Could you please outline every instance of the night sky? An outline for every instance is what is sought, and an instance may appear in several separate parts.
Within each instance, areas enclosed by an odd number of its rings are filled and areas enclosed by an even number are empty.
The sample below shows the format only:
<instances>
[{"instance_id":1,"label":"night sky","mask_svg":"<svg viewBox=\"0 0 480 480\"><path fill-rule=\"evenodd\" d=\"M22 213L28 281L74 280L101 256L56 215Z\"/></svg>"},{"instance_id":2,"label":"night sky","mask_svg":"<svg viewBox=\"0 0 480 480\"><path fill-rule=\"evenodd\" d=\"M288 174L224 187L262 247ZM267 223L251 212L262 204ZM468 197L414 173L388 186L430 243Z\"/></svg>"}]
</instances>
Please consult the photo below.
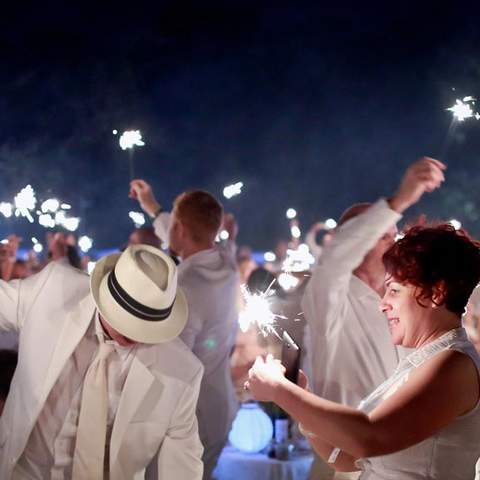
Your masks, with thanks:
<instances>
[{"instance_id":1,"label":"night sky","mask_svg":"<svg viewBox=\"0 0 480 480\"><path fill-rule=\"evenodd\" d=\"M220 197L224 185L241 180L245 185L242 196L222 202L237 216L240 226L239 242L260 249L271 249L278 238L289 236L286 208L297 208L304 231L313 221L337 216L352 202L375 200L378 196L391 194L406 166L420 155L440 156L452 116L444 109L466 95L480 96L479 2L439 7L440 2L355 2L351 8L337 1L321 7L319 2L174 2L78 3L74 6L38 2L35 8L4 6L0 23L0 87L0 201L8 201L29 182L42 200L55 195L73 205L72 213L83 218L79 232L93 237L97 248L115 247L124 243L133 227L127 211L140 209L128 196L128 154L122 151L112 130L141 129L147 146L135 150L135 175L152 183L159 202L168 207L176 195L187 188L205 188ZM458 125L442 158L449 164L445 186L408 213L412 216L424 211L434 218L456 218L480 236L479 122L471 120ZM25 237L44 234L43 228L0 217L0 237L15 231Z\"/></svg>"}]
</instances>

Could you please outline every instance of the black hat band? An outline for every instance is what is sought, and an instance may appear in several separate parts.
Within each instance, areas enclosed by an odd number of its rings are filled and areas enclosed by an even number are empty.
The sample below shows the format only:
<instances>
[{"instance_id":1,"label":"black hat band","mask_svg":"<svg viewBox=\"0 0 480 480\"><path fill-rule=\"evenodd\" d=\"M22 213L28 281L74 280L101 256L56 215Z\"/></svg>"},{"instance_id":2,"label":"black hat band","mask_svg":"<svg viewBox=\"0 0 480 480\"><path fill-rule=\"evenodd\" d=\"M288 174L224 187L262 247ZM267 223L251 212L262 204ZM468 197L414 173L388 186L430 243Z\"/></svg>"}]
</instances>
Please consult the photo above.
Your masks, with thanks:
<instances>
[{"instance_id":1,"label":"black hat band","mask_svg":"<svg viewBox=\"0 0 480 480\"><path fill-rule=\"evenodd\" d=\"M165 319L170 315L174 305L175 299L169 307L164 309L154 309L140 303L131 297L120 285L116 277L114 269L109 274L107 282L110 293L116 302L127 312L136 317L149 321L161 321Z\"/></svg>"}]
</instances>

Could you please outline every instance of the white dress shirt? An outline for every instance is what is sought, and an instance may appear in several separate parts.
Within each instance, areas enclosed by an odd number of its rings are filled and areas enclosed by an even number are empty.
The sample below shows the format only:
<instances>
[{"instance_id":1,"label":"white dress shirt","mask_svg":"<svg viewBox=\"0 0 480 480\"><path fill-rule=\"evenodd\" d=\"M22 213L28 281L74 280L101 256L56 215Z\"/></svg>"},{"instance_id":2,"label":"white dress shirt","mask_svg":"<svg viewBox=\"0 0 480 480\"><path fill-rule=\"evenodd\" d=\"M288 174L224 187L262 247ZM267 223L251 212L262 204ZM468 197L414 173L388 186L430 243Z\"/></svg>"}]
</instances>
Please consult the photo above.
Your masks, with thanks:
<instances>
[{"instance_id":1,"label":"white dress shirt","mask_svg":"<svg viewBox=\"0 0 480 480\"><path fill-rule=\"evenodd\" d=\"M362 214L350 220L339 228L328 247L324 249L307 288L302 304L308 327L306 338L308 358L311 362L312 376L312 386L315 393L330 400L356 407L363 398L391 375L404 353L402 348L397 349L392 343L386 317L379 309L380 297L375 291L353 274L353 270L360 265L366 255L375 245L382 235L400 219L401 215L390 209L385 200L379 200Z\"/></svg>"},{"instance_id":2,"label":"white dress shirt","mask_svg":"<svg viewBox=\"0 0 480 480\"><path fill-rule=\"evenodd\" d=\"M89 366L95 357L99 344L98 338L102 337L106 343L112 342L116 350L107 358L108 404L108 414L105 464L108 465L108 457L111 434L122 391L134 356L133 353L135 346L122 347L105 335L96 314L85 335L65 365L56 383L52 389L31 433L25 449L14 471L13 479L44 479L61 480L71 478L76 433L81 405L83 381Z\"/></svg>"}]
</instances>

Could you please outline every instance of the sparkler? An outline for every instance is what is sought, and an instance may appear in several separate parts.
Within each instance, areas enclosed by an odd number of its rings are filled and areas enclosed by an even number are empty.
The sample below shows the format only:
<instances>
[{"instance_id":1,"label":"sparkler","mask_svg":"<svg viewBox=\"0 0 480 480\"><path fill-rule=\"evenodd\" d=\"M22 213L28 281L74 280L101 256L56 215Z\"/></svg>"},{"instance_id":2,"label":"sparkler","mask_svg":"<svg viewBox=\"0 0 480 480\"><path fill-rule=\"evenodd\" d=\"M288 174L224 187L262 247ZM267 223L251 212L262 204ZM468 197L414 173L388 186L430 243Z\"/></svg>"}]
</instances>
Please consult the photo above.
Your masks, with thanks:
<instances>
[{"instance_id":1,"label":"sparkler","mask_svg":"<svg viewBox=\"0 0 480 480\"><path fill-rule=\"evenodd\" d=\"M135 146L144 146L145 142L143 141L142 136L140 130L129 130L123 132L119 139L119 144L122 150L129 150L129 161L130 179L133 180L134 176L134 169L133 152ZM115 135L115 129L114 132Z\"/></svg>"},{"instance_id":2,"label":"sparkler","mask_svg":"<svg viewBox=\"0 0 480 480\"><path fill-rule=\"evenodd\" d=\"M63 227L69 231L73 232L77 230L79 226L80 220L80 218L76 217L70 217L65 219L63 223Z\"/></svg>"},{"instance_id":3,"label":"sparkler","mask_svg":"<svg viewBox=\"0 0 480 480\"><path fill-rule=\"evenodd\" d=\"M291 228L291 234L293 238L297 239L301 237L301 231L298 225L292 225Z\"/></svg>"},{"instance_id":4,"label":"sparkler","mask_svg":"<svg viewBox=\"0 0 480 480\"><path fill-rule=\"evenodd\" d=\"M299 279L289 273L283 272L278 277L278 281L283 290L288 291L296 287L299 283Z\"/></svg>"},{"instance_id":5,"label":"sparkler","mask_svg":"<svg viewBox=\"0 0 480 480\"><path fill-rule=\"evenodd\" d=\"M315 260L314 256L310 252L308 247L306 244L302 244L296 249L288 249L287 254L282 266L282 271L287 273L294 272L301 272L309 270L310 266L314 264Z\"/></svg>"},{"instance_id":6,"label":"sparkler","mask_svg":"<svg viewBox=\"0 0 480 480\"><path fill-rule=\"evenodd\" d=\"M454 227L456 229L454 230L459 230L462 226L461 222L455 219L451 219L448 223Z\"/></svg>"},{"instance_id":7,"label":"sparkler","mask_svg":"<svg viewBox=\"0 0 480 480\"><path fill-rule=\"evenodd\" d=\"M55 198L51 198L44 201L41 206L41 212L45 214L46 213L50 212L54 213L58 211L60 207L60 202Z\"/></svg>"},{"instance_id":8,"label":"sparkler","mask_svg":"<svg viewBox=\"0 0 480 480\"><path fill-rule=\"evenodd\" d=\"M33 244L33 250L37 253L41 253L43 250L43 245L34 237L32 237L31 240Z\"/></svg>"},{"instance_id":9,"label":"sparkler","mask_svg":"<svg viewBox=\"0 0 480 480\"><path fill-rule=\"evenodd\" d=\"M223 190L223 194L225 198L229 199L242 193L242 189L244 185L243 182L237 182L237 183L229 185L226 186Z\"/></svg>"},{"instance_id":10,"label":"sparkler","mask_svg":"<svg viewBox=\"0 0 480 480\"><path fill-rule=\"evenodd\" d=\"M134 223L136 228L143 226L145 223L145 217L143 213L132 211L129 212L129 217L131 218Z\"/></svg>"},{"instance_id":11,"label":"sparkler","mask_svg":"<svg viewBox=\"0 0 480 480\"><path fill-rule=\"evenodd\" d=\"M330 218L325 221L325 228L328 230L334 229L337 227L337 223L334 219Z\"/></svg>"},{"instance_id":12,"label":"sparkler","mask_svg":"<svg viewBox=\"0 0 480 480\"><path fill-rule=\"evenodd\" d=\"M77 230L80 222L80 218L76 217L67 217L63 209L56 212L54 220L55 221L55 225L59 225L72 232Z\"/></svg>"},{"instance_id":13,"label":"sparkler","mask_svg":"<svg viewBox=\"0 0 480 480\"><path fill-rule=\"evenodd\" d=\"M475 105L475 98L471 96L463 97L463 100L457 99L455 104L453 106L446 109L447 111L451 111L455 120L462 122L466 119L474 117L478 120L480 117L480 115L471 108Z\"/></svg>"},{"instance_id":14,"label":"sparkler","mask_svg":"<svg viewBox=\"0 0 480 480\"><path fill-rule=\"evenodd\" d=\"M138 130L132 130L128 131L124 131L119 140L119 144L122 150L132 149L135 146L144 146L145 144L142 138L141 132Z\"/></svg>"},{"instance_id":15,"label":"sparkler","mask_svg":"<svg viewBox=\"0 0 480 480\"><path fill-rule=\"evenodd\" d=\"M444 143L440 152L439 158L444 161L458 123L463 122L467 119L471 118L480 119L480 113L474 111L476 100L473 96L467 96L462 99L456 99L455 104L445 110L452 112L453 117L446 136Z\"/></svg>"},{"instance_id":16,"label":"sparkler","mask_svg":"<svg viewBox=\"0 0 480 480\"><path fill-rule=\"evenodd\" d=\"M42 214L38 217L38 221L40 225L46 228L54 228L56 224L54 219L53 218L50 214Z\"/></svg>"},{"instance_id":17,"label":"sparkler","mask_svg":"<svg viewBox=\"0 0 480 480\"><path fill-rule=\"evenodd\" d=\"M89 237L85 235L80 237L78 241L78 245L80 249L83 253L86 253L92 248L93 244L93 240Z\"/></svg>"},{"instance_id":18,"label":"sparkler","mask_svg":"<svg viewBox=\"0 0 480 480\"><path fill-rule=\"evenodd\" d=\"M260 293L252 294L245 285L240 286L245 302L245 309L239 314L239 325L242 331L246 332L251 325L256 324L263 336L265 337L271 334L282 340L282 338L277 331L278 324L276 320L287 318L280 315L273 313L271 309L271 302L275 293L272 287L276 280L275 278L265 291Z\"/></svg>"},{"instance_id":19,"label":"sparkler","mask_svg":"<svg viewBox=\"0 0 480 480\"><path fill-rule=\"evenodd\" d=\"M15 211L15 216L22 216L27 218L31 224L34 220L30 212L35 209L36 202L37 202L34 191L31 185L27 185L16 195L14 199Z\"/></svg>"},{"instance_id":20,"label":"sparkler","mask_svg":"<svg viewBox=\"0 0 480 480\"><path fill-rule=\"evenodd\" d=\"M274 262L276 261L276 257L275 253L274 253L270 251L266 251L264 255L264 260L267 262Z\"/></svg>"},{"instance_id":21,"label":"sparkler","mask_svg":"<svg viewBox=\"0 0 480 480\"><path fill-rule=\"evenodd\" d=\"M0 212L5 218L9 218L12 216L13 212L13 207L11 203L5 202L0 202Z\"/></svg>"},{"instance_id":22,"label":"sparkler","mask_svg":"<svg viewBox=\"0 0 480 480\"><path fill-rule=\"evenodd\" d=\"M286 215L287 219L293 219L297 216L297 212L296 210L292 208L288 208L286 212Z\"/></svg>"},{"instance_id":23,"label":"sparkler","mask_svg":"<svg viewBox=\"0 0 480 480\"><path fill-rule=\"evenodd\" d=\"M229 239L229 235L228 231L224 230L222 230L219 235L220 240L227 240Z\"/></svg>"}]
</instances>

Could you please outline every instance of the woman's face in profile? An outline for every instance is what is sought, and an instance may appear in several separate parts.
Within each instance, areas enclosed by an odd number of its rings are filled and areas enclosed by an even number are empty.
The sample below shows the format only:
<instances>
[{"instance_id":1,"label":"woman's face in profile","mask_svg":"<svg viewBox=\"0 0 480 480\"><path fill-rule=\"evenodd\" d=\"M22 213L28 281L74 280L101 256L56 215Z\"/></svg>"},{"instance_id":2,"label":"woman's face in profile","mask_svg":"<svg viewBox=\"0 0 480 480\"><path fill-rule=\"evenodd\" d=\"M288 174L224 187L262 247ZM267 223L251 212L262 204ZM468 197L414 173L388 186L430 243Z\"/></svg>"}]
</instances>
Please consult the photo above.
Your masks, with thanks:
<instances>
[{"instance_id":1,"label":"woman's face in profile","mask_svg":"<svg viewBox=\"0 0 480 480\"><path fill-rule=\"evenodd\" d=\"M427 319L431 314L431 308L419 305L416 298L417 287L407 283L401 283L393 277L386 278L386 288L384 296L380 304L380 308L387 318L393 344L408 347L416 347L418 342L427 335L430 324Z\"/></svg>"}]
</instances>

